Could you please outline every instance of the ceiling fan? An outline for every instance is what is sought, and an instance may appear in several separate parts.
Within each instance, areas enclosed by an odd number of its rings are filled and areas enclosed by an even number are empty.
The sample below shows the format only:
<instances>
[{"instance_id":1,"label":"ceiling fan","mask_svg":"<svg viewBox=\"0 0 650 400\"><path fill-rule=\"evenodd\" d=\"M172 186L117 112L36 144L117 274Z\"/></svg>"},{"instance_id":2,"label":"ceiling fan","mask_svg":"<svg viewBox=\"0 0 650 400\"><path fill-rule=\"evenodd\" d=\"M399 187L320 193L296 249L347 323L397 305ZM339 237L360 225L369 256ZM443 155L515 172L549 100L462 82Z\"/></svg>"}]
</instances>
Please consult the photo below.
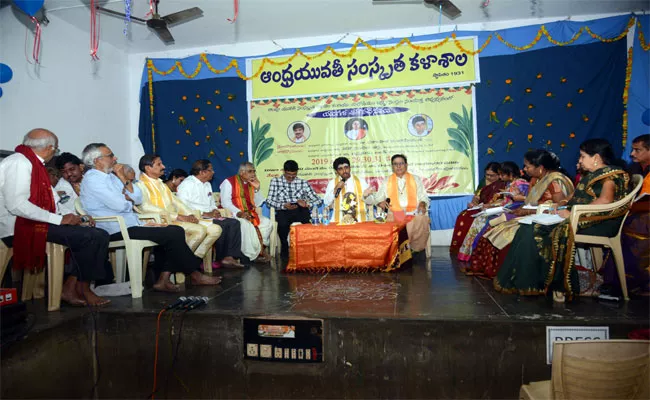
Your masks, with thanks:
<instances>
[{"instance_id":1,"label":"ceiling fan","mask_svg":"<svg viewBox=\"0 0 650 400\"><path fill-rule=\"evenodd\" d=\"M161 17L158 11L158 6L159 0L153 0L154 10L150 19L144 19L131 16L130 19L137 22L146 24L165 44L174 44L174 39L168 27L189 21L202 16L204 12L198 7L190 8ZM96 9L107 14L126 18L126 14L97 6Z\"/></svg>"},{"instance_id":2,"label":"ceiling fan","mask_svg":"<svg viewBox=\"0 0 650 400\"><path fill-rule=\"evenodd\" d=\"M457 17L461 14L461 10L453 3L449 0L423 0L427 4L434 5L432 6L438 7L442 6L442 13L449 18L453 19ZM373 2L380 4L397 3L420 3L422 0L373 0Z\"/></svg>"}]
</instances>

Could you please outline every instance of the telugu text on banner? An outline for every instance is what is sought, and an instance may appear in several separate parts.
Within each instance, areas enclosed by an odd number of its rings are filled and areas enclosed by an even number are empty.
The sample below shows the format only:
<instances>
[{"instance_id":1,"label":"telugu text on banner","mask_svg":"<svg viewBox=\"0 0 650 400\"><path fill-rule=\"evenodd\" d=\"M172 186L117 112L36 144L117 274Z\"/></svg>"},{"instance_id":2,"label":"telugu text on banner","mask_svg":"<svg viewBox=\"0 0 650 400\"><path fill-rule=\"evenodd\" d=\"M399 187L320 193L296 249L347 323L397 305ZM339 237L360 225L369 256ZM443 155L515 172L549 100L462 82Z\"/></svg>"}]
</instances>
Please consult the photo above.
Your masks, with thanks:
<instances>
[{"instance_id":1,"label":"telugu text on banner","mask_svg":"<svg viewBox=\"0 0 650 400\"><path fill-rule=\"evenodd\" d=\"M405 42L401 45L385 48L367 48L357 43L352 49L339 52L327 51L319 55L300 55L296 56L253 59L248 60L249 73L257 75L249 87L248 100L311 96L327 94L378 91L399 88L409 88L465 86L480 81L478 62L478 55L472 56L459 50L459 46L468 52L476 50L476 37L471 38L458 38L456 42L448 40L418 43Z\"/></svg>"},{"instance_id":2,"label":"telugu text on banner","mask_svg":"<svg viewBox=\"0 0 650 400\"><path fill-rule=\"evenodd\" d=\"M407 155L410 172L421 177L429 195L460 195L473 193L474 187L476 133L475 128L473 87L455 88L437 88L355 94L341 94L310 98L263 100L250 102L251 138L251 155L263 187L267 187L272 177L280 175L285 161L291 159L298 162L300 169L299 176L307 180L317 192L323 193L329 179L334 178L333 159L342 156L350 158L353 173L376 185L391 173L390 158L395 152Z\"/></svg>"}]
</instances>

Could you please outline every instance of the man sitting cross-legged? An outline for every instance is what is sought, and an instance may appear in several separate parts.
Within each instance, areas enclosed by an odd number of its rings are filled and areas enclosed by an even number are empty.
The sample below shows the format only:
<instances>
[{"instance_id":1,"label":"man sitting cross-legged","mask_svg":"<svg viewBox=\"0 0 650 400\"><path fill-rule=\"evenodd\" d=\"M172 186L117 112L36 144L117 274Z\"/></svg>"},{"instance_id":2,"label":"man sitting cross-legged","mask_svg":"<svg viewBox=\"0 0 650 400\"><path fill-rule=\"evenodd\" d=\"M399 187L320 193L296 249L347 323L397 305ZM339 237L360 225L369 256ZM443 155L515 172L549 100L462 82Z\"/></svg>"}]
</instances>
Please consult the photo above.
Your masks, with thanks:
<instances>
[{"instance_id":1,"label":"man sitting cross-legged","mask_svg":"<svg viewBox=\"0 0 650 400\"><path fill-rule=\"evenodd\" d=\"M192 209L199 210L204 218L212 218L214 223L222 227L222 235L215 243L217 259L221 258L221 263L226 267L243 267L239 260L242 256L241 247L242 239L241 237L242 233L239 220L232 218L224 218L217 209L215 200L212 193L212 187L210 183L214 175L214 171L212 165L209 160L203 159L195 161L190 171L191 176L183 180L179 186L177 194L179 198Z\"/></svg>"},{"instance_id":2,"label":"man sitting cross-legged","mask_svg":"<svg viewBox=\"0 0 650 400\"><path fill-rule=\"evenodd\" d=\"M91 143L82 152L82 160L88 170L82 182L80 198L85 211L94 216L122 216L127 226L130 238L138 240L149 240L159 244L154 249L156 271L161 273L153 289L160 291L175 292L180 289L170 281L171 272L182 272L190 275L192 285L215 285L220 283L221 278L204 276L200 272L201 259L195 256L186 244L184 231L181 227L172 225L167 226L152 224L144 227L133 210L133 203L140 203L142 194L139 188L126 179L122 166L116 163L117 159L110 149L104 143ZM97 226L110 234L111 240L121 240L122 236L117 222L98 222Z\"/></svg>"},{"instance_id":3,"label":"man sitting cross-legged","mask_svg":"<svg viewBox=\"0 0 650 400\"><path fill-rule=\"evenodd\" d=\"M97 228L80 226L82 221L79 216L69 213L63 216L56 213L56 196L51 185L44 163L50 161L58 149L58 138L50 131L43 129L34 129L25 136L23 144L16 148L16 153L3 160L0 164L0 236L7 246L13 247L13 268L38 272L43 270L46 257L46 241L63 245L69 248L72 254L73 271L64 283L61 299L69 304L101 306L109 303L110 301L97 296L90 290L90 282L104 278L104 264L107 259L109 239L107 233Z\"/></svg>"},{"instance_id":4,"label":"man sitting cross-legged","mask_svg":"<svg viewBox=\"0 0 650 400\"><path fill-rule=\"evenodd\" d=\"M212 221L200 221L184 203L172 193L160 178L164 175L165 167L160 157L155 154L148 154L141 157L138 165L141 172L140 180L136 185L141 191L143 196L141 205L139 207L143 212L161 214L167 214L170 219L167 223L180 226L185 230L186 242L197 257L203 258L223 232L221 227L212 223Z\"/></svg>"}]
</instances>

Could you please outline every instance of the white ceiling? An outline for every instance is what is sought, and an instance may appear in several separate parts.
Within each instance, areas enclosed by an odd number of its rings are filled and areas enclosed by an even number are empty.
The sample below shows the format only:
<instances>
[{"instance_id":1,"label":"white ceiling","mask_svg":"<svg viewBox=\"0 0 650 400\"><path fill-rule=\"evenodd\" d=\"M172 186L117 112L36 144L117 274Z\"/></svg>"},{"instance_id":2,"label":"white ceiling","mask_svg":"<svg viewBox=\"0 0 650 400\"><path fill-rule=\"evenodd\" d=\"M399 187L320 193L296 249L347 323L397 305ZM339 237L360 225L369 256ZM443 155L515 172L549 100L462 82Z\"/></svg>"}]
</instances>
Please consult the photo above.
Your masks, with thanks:
<instances>
[{"instance_id":1,"label":"white ceiling","mask_svg":"<svg viewBox=\"0 0 650 400\"><path fill-rule=\"evenodd\" d=\"M396 0L389 4L377 4L370 0L240 0L240 12L236 23L232 24L226 20L233 17L233 0L160 0L159 9L161 16L195 6L201 7L204 17L169 28L177 41L172 47L182 48L336 34L406 28L439 26L439 9L416 0ZM488 7L481 7L485 0L452 0L462 10L462 15L453 20L443 16L442 25L492 22L519 19L574 16L637 11L650 9L650 0L489 0ZM129 53L155 52L168 49L146 26L132 23L129 38L123 34L124 22L120 17L101 15L101 41L109 43ZM89 29L89 0L45 0L45 7L51 20L64 21L87 33ZM148 9L148 0L133 0L133 16L144 17ZM97 0L98 4L117 11L124 11L124 0Z\"/></svg>"}]
</instances>

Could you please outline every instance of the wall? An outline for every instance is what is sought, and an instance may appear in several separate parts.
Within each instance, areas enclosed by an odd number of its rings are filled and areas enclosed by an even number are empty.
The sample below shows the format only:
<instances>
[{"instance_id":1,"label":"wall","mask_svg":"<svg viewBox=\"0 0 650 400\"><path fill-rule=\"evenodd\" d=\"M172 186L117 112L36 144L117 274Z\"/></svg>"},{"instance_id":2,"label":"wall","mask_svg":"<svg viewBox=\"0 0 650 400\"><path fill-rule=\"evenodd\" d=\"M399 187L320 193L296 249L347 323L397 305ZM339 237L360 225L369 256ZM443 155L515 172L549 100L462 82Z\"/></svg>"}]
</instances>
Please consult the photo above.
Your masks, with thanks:
<instances>
[{"instance_id":1,"label":"wall","mask_svg":"<svg viewBox=\"0 0 650 400\"><path fill-rule=\"evenodd\" d=\"M32 128L41 127L49 129L58 134L60 151L69 151L79 156L85 144L96 141L107 142L117 155L130 155L132 142L129 128L128 99L128 79L127 56L120 50L106 43L100 43L100 61L92 62L89 55L89 36L58 17L56 13L47 14L51 22L42 29L41 65L30 64L26 59L26 53L31 56L33 39L31 31L26 39L26 30L33 25L10 7L5 7L0 10L0 62L7 64L13 69L14 75L11 81L2 85L3 95L0 99L0 149L13 149L21 141L24 134Z\"/></svg>"}]
</instances>

